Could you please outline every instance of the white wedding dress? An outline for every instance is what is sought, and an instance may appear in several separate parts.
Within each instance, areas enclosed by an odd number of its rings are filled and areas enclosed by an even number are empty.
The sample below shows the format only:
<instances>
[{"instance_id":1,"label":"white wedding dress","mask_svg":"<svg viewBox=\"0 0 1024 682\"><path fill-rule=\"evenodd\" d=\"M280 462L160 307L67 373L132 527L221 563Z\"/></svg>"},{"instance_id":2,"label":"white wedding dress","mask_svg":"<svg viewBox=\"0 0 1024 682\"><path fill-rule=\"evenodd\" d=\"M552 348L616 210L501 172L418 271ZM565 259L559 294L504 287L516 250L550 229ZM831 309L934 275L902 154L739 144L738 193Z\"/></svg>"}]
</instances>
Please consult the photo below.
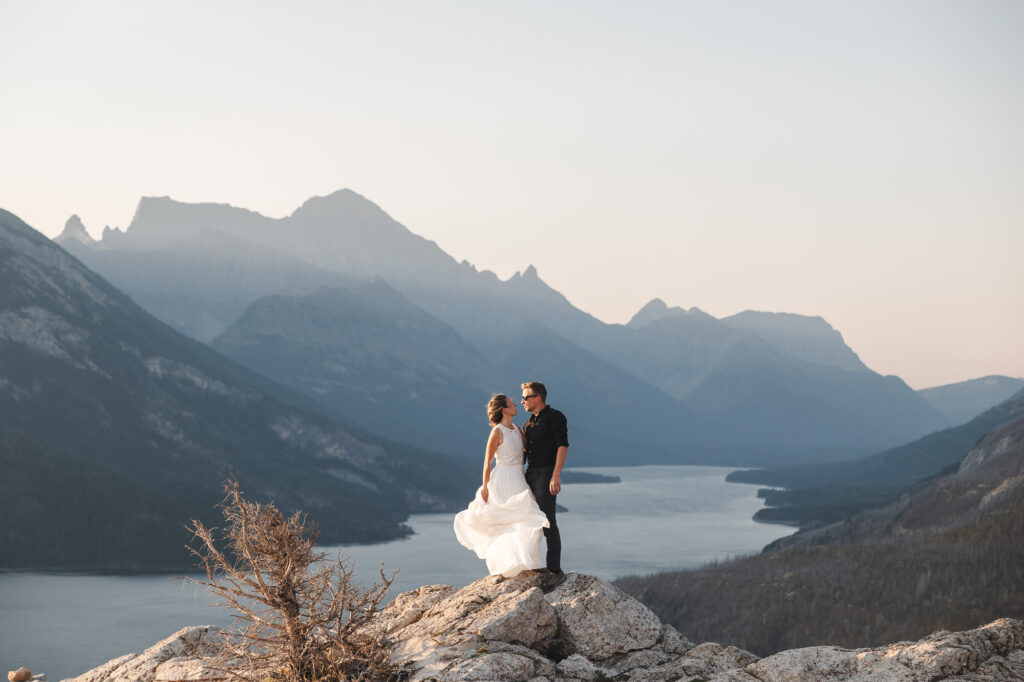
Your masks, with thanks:
<instances>
[{"instance_id":1,"label":"white wedding dress","mask_svg":"<svg viewBox=\"0 0 1024 682\"><path fill-rule=\"evenodd\" d=\"M485 560L489 573L512 577L525 570L541 568L544 564L540 557L540 543L544 528L550 526L546 516L539 508L526 482L523 469L523 444L520 432L514 427L507 428L499 424L504 440L495 453L496 464L493 468L488 483L488 501L483 500L480 487L467 509L457 514L454 520L454 529L459 542Z\"/></svg>"}]
</instances>

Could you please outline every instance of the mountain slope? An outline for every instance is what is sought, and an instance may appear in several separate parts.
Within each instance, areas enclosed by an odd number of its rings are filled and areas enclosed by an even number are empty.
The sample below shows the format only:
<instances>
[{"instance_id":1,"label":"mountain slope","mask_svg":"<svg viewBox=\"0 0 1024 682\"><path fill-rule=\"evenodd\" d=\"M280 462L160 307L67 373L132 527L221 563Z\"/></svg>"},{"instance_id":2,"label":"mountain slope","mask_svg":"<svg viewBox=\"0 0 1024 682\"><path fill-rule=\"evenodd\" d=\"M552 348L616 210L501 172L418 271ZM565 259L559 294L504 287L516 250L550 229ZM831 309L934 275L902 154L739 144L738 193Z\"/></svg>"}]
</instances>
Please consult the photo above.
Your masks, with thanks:
<instances>
[{"instance_id":1,"label":"mountain slope","mask_svg":"<svg viewBox=\"0 0 1024 682\"><path fill-rule=\"evenodd\" d=\"M897 542L906 537L940 531L944 532L957 529L983 520L988 523L1007 514L1024 513L1024 393L1006 405L1012 417L980 438L948 473L922 482L893 504L864 512L846 521L784 538L768 547L773 551L796 547L873 542Z\"/></svg>"},{"instance_id":2,"label":"mountain slope","mask_svg":"<svg viewBox=\"0 0 1024 682\"><path fill-rule=\"evenodd\" d=\"M721 321L695 308L686 311L653 302L637 313L626 327L609 328L603 335L592 334L587 341L596 353L653 384L718 425L734 445L770 455L775 462L822 461L862 454L929 433L946 425L942 417L898 378L881 376L865 368L829 325L817 318L759 313L741 314L742 325L731 317Z\"/></svg>"},{"instance_id":3,"label":"mountain slope","mask_svg":"<svg viewBox=\"0 0 1024 682\"><path fill-rule=\"evenodd\" d=\"M561 337L541 324L523 328L495 348L494 357L507 377L543 380L548 390L548 402L566 414L570 423L570 466L599 465L676 464L706 463L715 460L738 461L750 455L745 451L734 451L702 418L661 391Z\"/></svg>"},{"instance_id":4,"label":"mountain slope","mask_svg":"<svg viewBox=\"0 0 1024 682\"><path fill-rule=\"evenodd\" d=\"M668 308L659 300L650 302L626 325L606 325L572 306L561 294L547 286L532 269L507 281L507 295L521 310L528 310L555 333L658 388L701 415L725 447L748 454L733 463L764 461L819 461L863 454L918 437L949 425L940 414L898 378L881 376L864 366L838 333L821 318L749 311L721 321L697 309Z\"/></svg>"},{"instance_id":5,"label":"mountain slope","mask_svg":"<svg viewBox=\"0 0 1024 682\"><path fill-rule=\"evenodd\" d=\"M766 506L755 514L754 520L798 525L805 531L849 517L863 510L886 505L898 499L915 484L946 472L960 461L964 455L981 436L1024 413L1024 392L987 411L964 425L939 431L907 444L874 455L835 463L738 471L729 474L728 481L767 484L785 489L761 490Z\"/></svg>"},{"instance_id":6,"label":"mountain slope","mask_svg":"<svg viewBox=\"0 0 1024 682\"><path fill-rule=\"evenodd\" d=\"M413 305L380 279L346 288L326 288L301 297L277 296L263 298L250 305L239 320L213 342L213 346L231 358L267 376L305 392L319 400L327 411L338 411L365 424L370 430L427 448L478 458L488 431L484 407L491 393L512 390L499 380L497 371L451 328Z\"/></svg>"},{"instance_id":7,"label":"mountain slope","mask_svg":"<svg viewBox=\"0 0 1024 682\"><path fill-rule=\"evenodd\" d=\"M868 371L833 328L819 318L747 312L722 321L693 309L683 316L663 305L627 325L608 325L580 310L544 282L532 267L502 282L494 274L454 260L437 245L412 233L374 204L348 189L311 199L289 216L275 220L238 208L213 204L183 204L167 198L144 198L127 232L108 231L99 244L81 243L82 258L113 278L117 269L137 273L126 289L157 314L200 338L211 339L210 330L233 323L245 305L265 295L310 293L321 285L348 286L330 279L330 275L383 278L409 301L452 328L487 359L493 346L520 336L521 330L543 328L574 347L647 386L641 393L674 398L689 413L700 413L702 430L715 434L714 451L686 438L692 429L680 429L682 449L703 451L704 463L773 464L829 460L875 451L908 441L947 425L943 417L901 381ZM237 296L226 301L217 286L225 265L241 261L236 255L255 249L280 255L281 263L302 263L310 268L305 277L287 276L287 290L256 265L236 278L256 284L236 287ZM212 246L189 270L179 243L188 243L211 231L235 240L234 245ZM156 282L158 273L186 275L177 286ZM673 433L659 439L671 449L677 440ZM613 373L606 374L602 384L614 389ZM657 413L656 402L636 406ZM197 294L183 298L182 287Z\"/></svg>"},{"instance_id":8,"label":"mountain slope","mask_svg":"<svg viewBox=\"0 0 1024 682\"><path fill-rule=\"evenodd\" d=\"M452 508L460 505L470 483L460 468L446 459L341 427L318 414L294 406L289 393L159 322L68 254L8 212L0 211L0 414L0 464L5 472L0 493L0 566L10 568L177 568L188 564L183 526L192 516L215 522L220 480L235 474L252 497L273 498L284 509L315 510L325 542L381 540L404 534L403 521L410 510Z\"/></svg>"},{"instance_id":9,"label":"mountain slope","mask_svg":"<svg viewBox=\"0 0 1024 682\"><path fill-rule=\"evenodd\" d=\"M936 629L954 630L1001 617L1020 617L1024 612L1024 486L1024 414L990 432L970 450L954 472L922 484L898 502L839 523L773 543L771 552L695 570L617 580L617 585L650 606L659 616L697 638L727 641L760 654L791 648L826 644L852 648L888 641L913 639Z\"/></svg>"},{"instance_id":10,"label":"mountain slope","mask_svg":"<svg viewBox=\"0 0 1024 682\"><path fill-rule=\"evenodd\" d=\"M919 390L919 394L948 419L951 424L958 425L965 423L989 409L1008 399L1024 387L1024 379L992 375L967 381Z\"/></svg>"},{"instance_id":11,"label":"mountain slope","mask_svg":"<svg viewBox=\"0 0 1024 682\"><path fill-rule=\"evenodd\" d=\"M840 333L820 317L810 317L788 313L773 313L748 310L729 317L722 318L722 322L737 329L743 329L753 332L773 346L776 350L792 360L817 365L824 365L856 372L866 372L870 371L844 341Z\"/></svg>"},{"instance_id":12,"label":"mountain slope","mask_svg":"<svg viewBox=\"0 0 1024 682\"><path fill-rule=\"evenodd\" d=\"M187 230L175 239L161 240L151 248L145 240L134 249L114 248L87 243L67 230L54 240L122 290L128 292L145 309L187 335L207 343L220 334L237 319L252 301L267 295L307 293L321 286L348 286L353 280L340 273L326 271L288 256L270 247L214 229L204 227ZM126 240L125 233L116 232L113 244Z\"/></svg>"},{"instance_id":13,"label":"mountain slope","mask_svg":"<svg viewBox=\"0 0 1024 682\"><path fill-rule=\"evenodd\" d=\"M540 376L550 385L551 398L569 415L574 465L692 461L717 445L707 436L704 425L666 395L536 324L509 331L503 340L488 347L485 357L447 325L412 304L380 279L345 289L326 289L301 297L270 296L253 303L239 321L214 342L215 347L244 365L316 397L327 410L339 410L375 430L385 430L394 437L445 452L479 459L486 436L485 403L491 393L502 392L518 397L521 382Z\"/></svg>"},{"instance_id":14,"label":"mountain slope","mask_svg":"<svg viewBox=\"0 0 1024 682\"><path fill-rule=\"evenodd\" d=\"M1024 414L1024 390L1008 400L976 417L966 424L936 432L907 444L865 457L827 464L732 472L729 477L731 481L763 484L794 489L799 488L841 486L907 486L934 475L959 462L980 437Z\"/></svg>"}]
</instances>

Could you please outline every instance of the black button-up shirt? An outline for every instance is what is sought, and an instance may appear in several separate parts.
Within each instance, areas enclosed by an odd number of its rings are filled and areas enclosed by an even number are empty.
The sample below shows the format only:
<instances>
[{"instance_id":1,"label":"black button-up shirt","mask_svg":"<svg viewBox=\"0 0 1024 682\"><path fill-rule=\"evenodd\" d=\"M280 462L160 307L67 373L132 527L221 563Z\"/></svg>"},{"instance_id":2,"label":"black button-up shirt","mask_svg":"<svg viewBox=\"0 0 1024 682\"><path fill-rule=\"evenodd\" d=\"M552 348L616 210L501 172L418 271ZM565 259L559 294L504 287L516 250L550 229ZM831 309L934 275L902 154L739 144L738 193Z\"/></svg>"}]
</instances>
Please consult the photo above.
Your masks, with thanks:
<instances>
[{"instance_id":1,"label":"black button-up shirt","mask_svg":"<svg viewBox=\"0 0 1024 682\"><path fill-rule=\"evenodd\" d=\"M567 426L567 420L563 413L549 406L545 406L539 413L531 416L524 426L525 444L525 457L529 468L554 468L556 461L558 448L563 446L568 447Z\"/></svg>"}]
</instances>

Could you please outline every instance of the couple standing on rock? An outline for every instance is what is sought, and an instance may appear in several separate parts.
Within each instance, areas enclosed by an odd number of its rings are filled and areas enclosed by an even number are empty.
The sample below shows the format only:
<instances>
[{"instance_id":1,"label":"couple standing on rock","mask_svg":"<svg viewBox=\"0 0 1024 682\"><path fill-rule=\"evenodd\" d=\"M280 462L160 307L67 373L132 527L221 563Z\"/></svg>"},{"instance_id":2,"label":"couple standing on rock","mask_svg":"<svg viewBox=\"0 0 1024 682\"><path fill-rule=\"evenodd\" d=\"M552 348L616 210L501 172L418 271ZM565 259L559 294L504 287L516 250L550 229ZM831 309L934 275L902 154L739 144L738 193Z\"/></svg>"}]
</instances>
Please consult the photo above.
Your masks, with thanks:
<instances>
[{"instance_id":1,"label":"couple standing on rock","mask_svg":"<svg viewBox=\"0 0 1024 682\"><path fill-rule=\"evenodd\" d=\"M543 592L549 592L566 580L560 564L561 542L556 520L556 497L561 489L560 476L568 451L567 422L564 414L546 404L547 390L541 382L522 383L522 403L531 416L522 429L511 420L517 415L517 406L507 395L497 394L490 399L486 410L492 429L486 445L482 484L468 508L455 516L454 529L459 542L485 560L490 574L512 577L525 570L537 570L545 566L540 559L540 539L543 534L547 545L545 576L542 585Z\"/></svg>"}]
</instances>

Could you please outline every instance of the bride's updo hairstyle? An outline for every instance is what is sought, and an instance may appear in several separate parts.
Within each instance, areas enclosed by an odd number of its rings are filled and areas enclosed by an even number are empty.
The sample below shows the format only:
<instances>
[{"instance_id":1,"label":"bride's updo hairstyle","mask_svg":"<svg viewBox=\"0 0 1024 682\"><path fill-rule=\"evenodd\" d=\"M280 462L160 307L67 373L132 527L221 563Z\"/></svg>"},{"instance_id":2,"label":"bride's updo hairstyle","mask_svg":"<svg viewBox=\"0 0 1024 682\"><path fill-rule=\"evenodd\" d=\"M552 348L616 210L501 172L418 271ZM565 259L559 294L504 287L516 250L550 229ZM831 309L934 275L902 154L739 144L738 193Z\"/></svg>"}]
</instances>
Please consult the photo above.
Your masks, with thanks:
<instances>
[{"instance_id":1,"label":"bride's updo hairstyle","mask_svg":"<svg viewBox=\"0 0 1024 682\"><path fill-rule=\"evenodd\" d=\"M495 394L489 401L487 405L487 412L490 425L498 425L502 420L502 410L510 404L508 396L501 394Z\"/></svg>"}]
</instances>

